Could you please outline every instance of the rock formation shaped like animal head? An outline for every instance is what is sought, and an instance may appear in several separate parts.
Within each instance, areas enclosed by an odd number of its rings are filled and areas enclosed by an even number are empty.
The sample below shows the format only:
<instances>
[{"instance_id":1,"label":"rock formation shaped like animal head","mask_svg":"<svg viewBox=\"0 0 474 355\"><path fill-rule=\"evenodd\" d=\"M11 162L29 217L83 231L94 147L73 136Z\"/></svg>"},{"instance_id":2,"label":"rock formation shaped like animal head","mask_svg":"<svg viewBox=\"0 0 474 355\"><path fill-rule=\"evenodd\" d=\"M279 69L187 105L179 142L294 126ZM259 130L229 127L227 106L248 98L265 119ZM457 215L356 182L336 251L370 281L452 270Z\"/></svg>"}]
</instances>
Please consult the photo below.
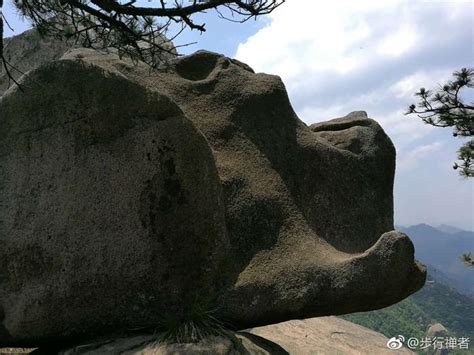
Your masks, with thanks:
<instances>
[{"instance_id":1,"label":"rock formation shaped like animal head","mask_svg":"<svg viewBox=\"0 0 474 355\"><path fill-rule=\"evenodd\" d=\"M11 89L0 100L0 345L29 345L91 337L120 330L157 325L165 311L179 313L194 299L214 300L219 306L217 315L239 327L255 326L292 319L376 309L398 302L421 287L425 279L425 268L414 260L414 247L406 235L393 230L393 181L395 169L395 148L380 126L362 111L308 127L295 115L282 82L277 76L254 73L250 66L205 50L177 59L155 72L142 64L134 65L112 54L102 55L86 49L73 49L60 60L40 66L23 79L25 93Z\"/></svg>"}]
</instances>

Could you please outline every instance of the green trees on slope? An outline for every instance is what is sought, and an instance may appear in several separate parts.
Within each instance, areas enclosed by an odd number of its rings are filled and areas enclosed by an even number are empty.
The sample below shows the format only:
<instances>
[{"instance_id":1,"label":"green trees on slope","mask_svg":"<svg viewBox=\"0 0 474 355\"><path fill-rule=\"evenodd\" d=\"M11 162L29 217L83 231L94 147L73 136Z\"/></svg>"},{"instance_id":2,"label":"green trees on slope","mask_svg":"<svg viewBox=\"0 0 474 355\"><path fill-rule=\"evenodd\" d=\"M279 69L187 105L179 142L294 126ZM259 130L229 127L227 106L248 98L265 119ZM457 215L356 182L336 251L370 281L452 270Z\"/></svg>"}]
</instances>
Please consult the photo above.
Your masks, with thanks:
<instances>
[{"instance_id":1,"label":"green trees on slope","mask_svg":"<svg viewBox=\"0 0 474 355\"><path fill-rule=\"evenodd\" d=\"M470 266L473 266L474 268L474 255L473 257L471 253L465 253L467 254L463 254L462 259L464 262Z\"/></svg>"},{"instance_id":2,"label":"green trees on slope","mask_svg":"<svg viewBox=\"0 0 474 355\"><path fill-rule=\"evenodd\" d=\"M440 282L436 279L430 283L426 284L422 289L401 302L386 308L374 311L349 314L340 317L347 320L364 326L379 332L390 338L399 334L409 337L421 338L426 336L426 331L430 325L439 322L447 328L450 336L474 338L474 318L465 315L474 313L474 298L461 294L454 289ZM468 354L465 350L449 352L451 353ZM428 269L429 278L433 278L430 274Z\"/></svg>"}]
</instances>

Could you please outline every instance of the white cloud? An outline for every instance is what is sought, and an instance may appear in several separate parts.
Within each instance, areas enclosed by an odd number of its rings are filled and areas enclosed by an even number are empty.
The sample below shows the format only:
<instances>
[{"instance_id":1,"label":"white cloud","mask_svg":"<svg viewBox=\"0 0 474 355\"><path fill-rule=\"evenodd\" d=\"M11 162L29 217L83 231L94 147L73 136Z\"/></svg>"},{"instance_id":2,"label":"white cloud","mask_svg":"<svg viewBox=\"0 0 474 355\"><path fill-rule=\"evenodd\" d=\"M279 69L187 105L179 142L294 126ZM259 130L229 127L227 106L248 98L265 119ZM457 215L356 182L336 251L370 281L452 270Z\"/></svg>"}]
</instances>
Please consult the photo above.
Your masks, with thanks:
<instances>
[{"instance_id":1,"label":"white cloud","mask_svg":"<svg viewBox=\"0 0 474 355\"><path fill-rule=\"evenodd\" d=\"M407 26L399 29L394 33L387 36L381 41L377 48L377 53L384 55L393 56L397 57L403 54L413 47L417 41L417 34L414 28L409 26Z\"/></svg>"},{"instance_id":2,"label":"white cloud","mask_svg":"<svg viewBox=\"0 0 474 355\"><path fill-rule=\"evenodd\" d=\"M411 79L410 86L405 87L404 97L413 88L417 89L415 82L417 73L422 69L425 75L442 79L439 70L449 73L458 68L457 60L465 66L472 62L472 39L474 2L455 1L445 2L406 1L402 0L380 1L362 0L357 2L344 0L323 3L310 0L289 1L271 14L269 24L238 46L236 57L252 66L255 70L280 75L284 81L297 111L305 109L309 106L340 106L343 110L348 105L342 105L336 100L347 100L344 95L373 97L373 93L384 94L387 87L398 85L397 97L401 99L402 78ZM463 56L457 55L458 46L463 48Z\"/></svg>"},{"instance_id":3,"label":"white cloud","mask_svg":"<svg viewBox=\"0 0 474 355\"><path fill-rule=\"evenodd\" d=\"M452 70L442 69L438 70L434 70L428 71L421 70L413 73L401 79L392 85L389 90L399 98L414 100L413 94L418 91L420 87L431 88L435 88L437 84L444 81L452 75Z\"/></svg>"},{"instance_id":4,"label":"white cloud","mask_svg":"<svg viewBox=\"0 0 474 355\"><path fill-rule=\"evenodd\" d=\"M280 9L270 15L271 23L238 47L237 57L251 63L255 69L278 74L288 79L300 76L302 71L309 73L332 71L343 73L358 66L358 59L356 55L348 56L344 55L347 48L354 46L370 36L370 26L362 19L350 19L352 3L344 1L335 2L331 5L326 5L313 1L286 2ZM340 21L343 16L345 21Z\"/></svg>"},{"instance_id":5,"label":"white cloud","mask_svg":"<svg viewBox=\"0 0 474 355\"><path fill-rule=\"evenodd\" d=\"M325 108L318 108L307 106L300 111L299 114L300 119L309 124L317 122L324 121L338 117L339 112L341 112L342 106L333 106Z\"/></svg>"},{"instance_id":6,"label":"white cloud","mask_svg":"<svg viewBox=\"0 0 474 355\"><path fill-rule=\"evenodd\" d=\"M382 117L378 117L379 122L390 137L399 151L403 151L407 147L411 146L415 142L420 142L424 138L430 135L437 128L425 124L415 116L406 116L404 109L387 113Z\"/></svg>"},{"instance_id":7,"label":"white cloud","mask_svg":"<svg viewBox=\"0 0 474 355\"><path fill-rule=\"evenodd\" d=\"M401 170L401 171L405 171L416 168L423 164L427 165L424 161L426 158L433 157L435 152L439 151L444 145L442 142L433 142L433 143L425 145L420 146L410 151L406 151L402 152L401 156L397 160L397 168Z\"/></svg>"}]
</instances>

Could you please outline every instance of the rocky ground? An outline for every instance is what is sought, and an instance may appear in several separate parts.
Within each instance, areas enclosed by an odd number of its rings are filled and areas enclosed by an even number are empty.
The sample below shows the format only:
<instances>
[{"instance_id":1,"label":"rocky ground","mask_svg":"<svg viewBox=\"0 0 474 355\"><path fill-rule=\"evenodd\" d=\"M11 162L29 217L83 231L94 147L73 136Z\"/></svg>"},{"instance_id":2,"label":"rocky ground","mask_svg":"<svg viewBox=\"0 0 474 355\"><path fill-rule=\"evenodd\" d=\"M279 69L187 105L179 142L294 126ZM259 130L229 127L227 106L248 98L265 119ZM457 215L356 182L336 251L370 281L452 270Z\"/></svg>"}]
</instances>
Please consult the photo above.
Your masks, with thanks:
<instances>
[{"instance_id":1,"label":"rocky ground","mask_svg":"<svg viewBox=\"0 0 474 355\"><path fill-rule=\"evenodd\" d=\"M171 354L175 355L196 354L214 354L218 355L231 354L271 354L280 355L287 354L304 355L319 354L323 355L342 354L348 355L371 354L389 355L402 354L413 354L407 349L391 350L387 348L388 338L376 332L335 317L322 317L303 320L294 320L272 325L250 329L235 334L241 344L219 337L211 337L197 344L164 345L155 342L156 336L140 336L117 339L110 339L100 342L84 344L60 352L60 354L67 355L81 354L86 355L114 354L143 355ZM12 350L0 349L0 354L21 353L29 353L16 349Z\"/></svg>"}]
</instances>

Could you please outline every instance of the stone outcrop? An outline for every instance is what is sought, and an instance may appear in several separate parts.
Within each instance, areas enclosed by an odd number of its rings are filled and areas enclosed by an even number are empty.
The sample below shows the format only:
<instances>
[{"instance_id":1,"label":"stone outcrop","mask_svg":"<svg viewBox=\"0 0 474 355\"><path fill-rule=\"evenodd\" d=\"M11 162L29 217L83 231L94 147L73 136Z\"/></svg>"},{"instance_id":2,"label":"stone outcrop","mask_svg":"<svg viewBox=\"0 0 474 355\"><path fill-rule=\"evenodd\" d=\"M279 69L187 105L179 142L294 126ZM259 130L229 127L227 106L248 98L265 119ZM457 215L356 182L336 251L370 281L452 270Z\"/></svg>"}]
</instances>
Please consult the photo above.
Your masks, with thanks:
<instances>
[{"instance_id":1,"label":"stone outcrop","mask_svg":"<svg viewBox=\"0 0 474 355\"><path fill-rule=\"evenodd\" d=\"M440 323L437 323L430 325L425 336L429 339L437 339L432 344L432 345L423 350L422 353L427 353L433 355L446 355L450 353L450 349L446 347L445 339L449 338L449 334L447 329ZM436 343L438 346L435 346ZM438 345L440 344L443 346Z\"/></svg>"},{"instance_id":2,"label":"stone outcrop","mask_svg":"<svg viewBox=\"0 0 474 355\"><path fill-rule=\"evenodd\" d=\"M52 38L43 37L35 30L28 30L17 36L5 39L4 50L5 59L17 69L10 69L11 74L15 79L19 79L23 73L27 72L51 61L59 59L68 49L72 48L71 44L64 41L59 41ZM3 64L0 67L0 96L13 84L4 69Z\"/></svg>"},{"instance_id":3,"label":"stone outcrop","mask_svg":"<svg viewBox=\"0 0 474 355\"><path fill-rule=\"evenodd\" d=\"M17 80L25 73L42 65L58 59L68 50L72 48L78 48L79 44L72 40L66 41L59 40L46 36L41 36L36 29L31 29L14 37L5 39L4 51L5 59L14 66L10 68L10 74ZM176 56L176 51L172 42L159 33L154 41L168 51L162 54L160 61L166 61ZM3 65L0 65L0 96L10 87L14 85L13 81L8 76ZM101 52L117 52L114 48L103 48ZM138 43L143 47L147 47L142 43Z\"/></svg>"},{"instance_id":4,"label":"stone outcrop","mask_svg":"<svg viewBox=\"0 0 474 355\"><path fill-rule=\"evenodd\" d=\"M344 117L308 127L300 121L292 109L280 77L264 74L256 74L247 65L214 53L200 51L191 56L181 58L162 70L145 76L149 69L140 65L128 71L116 60L109 58L106 64L152 91L164 92L176 102L186 115L207 138L214 154L226 201L226 222L232 250L232 271L235 281L224 297L226 318L243 327L317 315L337 314L384 307L401 300L424 284L425 270L413 261L413 245L405 235L393 230L393 179L395 167L395 150L391 141L376 122L368 118L365 112L355 112ZM104 62L88 51L82 51L83 60L92 64Z\"/></svg>"},{"instance_id":5,"label":"stone outcrop","mask_svg":"<svg viewBox=\"0 0 474 355\"><path fill-rule=\"evenodd\" d=\"M73 348L59 351L57 355L100 355L104 354L143 355L186 355L190 354L195 355L271 355L286 355L289 353L276 343L250 333L241 333L231 334L232 338L220 336L210 336L196 343L183 343L179 344L167 343L162 343L156 340L156 336L140 336L107 340L101 342L76 346ZM35 351L30 354L35 355Z\"/></svg>"},{"instance_id":6,"label":"stone outcrop","mask_svg":"<svg viewBox=\"0 0 474 355\"><path fill-rule=\"evenodd\" d=\"M349 355L372 354L388 355L392 354L413 354L413 352L404 347L394 350L387 347L388 338L377 332L335 317L322 317L303 320L296 320L250 329L235 333L233 341L228 338L218 337L209 337L196 344L164 344L156 341L156 336L146 335L109 339L78 345L69 349L59 351L59 355L96 355L107 354L144 355L171 354L175 355L200 354L217 354L236 355L240 354L279 355L294 354L301 355L322 354L345 354ZM41 352L40 348L37 353Z\"/></svg>"},{"instance_id":7,"label":"stone outcrop","mask_svg":"<svg viewBox=\"0 0 474 355\"><path fill-rule=\"evenodd\" d=\"M403 347L395 351L387 347L388 338L377 332L336 317L321 317L303 320L294 320L277 324L251 329L249 333L259 336L277 344L283 348L290 354L306 355L315 354L349 354L347 355L372 354L388 355L393 354L415 354L407 348Z\"/></svg>"},{"instance_id":8,"label":"stone outcrop","mask_svg":"<svg viewBox=\"0 0 474 355\"><path fill-rule=\"evenodd\" d=\"M425 268L414 260L414 247L406 235L393 230L393 181L395 166L395 148L380 126L363 112L308 127L295 116L280 77L254 73L247 65L220 55L203 51L177 59L156 71L139 62L137 66L112 54L102 55L92 50L76 49L67 52L60 60L44 64L23 78L24 93L14 88L2 95L0 108L0 345L34 345L55 341L65 342L126 329L156 326L167 312L180 318L186 307L203 300L216 302L218 316L240 329L293 319L369 310L392 305L421 287L425 279Z\"/></svg>"}]
</instances>

